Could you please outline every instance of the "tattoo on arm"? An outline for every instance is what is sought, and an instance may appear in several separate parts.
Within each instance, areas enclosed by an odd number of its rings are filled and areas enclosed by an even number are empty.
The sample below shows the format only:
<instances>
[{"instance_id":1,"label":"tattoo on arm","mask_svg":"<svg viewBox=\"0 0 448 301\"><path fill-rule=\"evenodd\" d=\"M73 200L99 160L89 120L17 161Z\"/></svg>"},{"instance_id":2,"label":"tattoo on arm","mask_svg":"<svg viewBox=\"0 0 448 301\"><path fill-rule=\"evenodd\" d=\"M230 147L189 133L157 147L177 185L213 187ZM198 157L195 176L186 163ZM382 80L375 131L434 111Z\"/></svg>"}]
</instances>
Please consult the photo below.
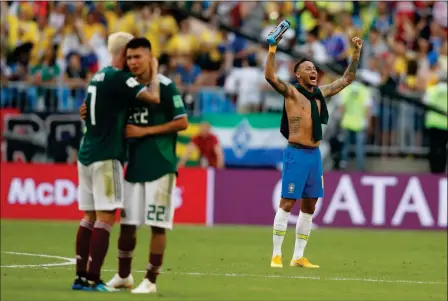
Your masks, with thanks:
<instances>
[{"instance_id":1,"label":"tattoo on arm","mask_svg":"<svg viewBox=\"0 0 448 301\"><path fill-rule=\"evenodd\" d=\"M266 62L265 77L268 82L275 90L281 94L286 97L290 92L290 86L281 80L276 77L275 72L275 54L273 53L268 53L267 61Z\"/></svg>"},{"instance_id":2,"label":"tattoo on arm","mask_svg":"<svg viewBox=\"0 0 448 301\"><path fill-rule=\"evenodd\" d=\"M279 79L273 80L267 79L268 82L276 91L284 96L287 96L289 92L289 88L288 84L284 83L283 81Z\"/></svg>"},{"instance_id":3,"label":"tattoo on arm","mask_svg":"<svg viewBox=\"0 0 448 301\"><path fill-rule=\"evenodd\" d=\"M301 117L299 116L292 116L288 118L289 128L290 134L294 134L299 132L300 126Z\"/></svg>"},{"instance_id":4,"label":"tattoo on arm","mask_svg":"<svg viewBox=\"0 0 448 301\"><path fill-rule=\"evenodd\" d=\"M340 92L346 87L352 83L355 78L358 65L360 57L359 51L355 51L352 57L351 61L349 65L345 71L343 76L339 79L328 85L323 85L320 89L324 97L329 97L334 95Z\"/></svg>"}]
</instances>

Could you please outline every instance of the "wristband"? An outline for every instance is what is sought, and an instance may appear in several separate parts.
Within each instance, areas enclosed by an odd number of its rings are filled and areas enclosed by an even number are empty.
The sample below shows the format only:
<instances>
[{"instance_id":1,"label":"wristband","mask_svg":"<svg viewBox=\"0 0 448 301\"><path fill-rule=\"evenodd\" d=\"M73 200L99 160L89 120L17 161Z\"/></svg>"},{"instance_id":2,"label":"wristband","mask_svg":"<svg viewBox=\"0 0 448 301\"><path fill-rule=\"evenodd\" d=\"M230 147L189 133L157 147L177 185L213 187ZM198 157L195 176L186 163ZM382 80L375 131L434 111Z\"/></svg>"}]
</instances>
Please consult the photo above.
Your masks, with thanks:
<instances>
[{"instance_id":1,"label":"wristband","mask_svg":"<svg viewBox=\"0 0 448 301\"><path fill-rule=\"evenodd\" d=\"M277 48L277 46L275 45L269 45L269 53L275 53Z\"/></svg>"}]
</instances>

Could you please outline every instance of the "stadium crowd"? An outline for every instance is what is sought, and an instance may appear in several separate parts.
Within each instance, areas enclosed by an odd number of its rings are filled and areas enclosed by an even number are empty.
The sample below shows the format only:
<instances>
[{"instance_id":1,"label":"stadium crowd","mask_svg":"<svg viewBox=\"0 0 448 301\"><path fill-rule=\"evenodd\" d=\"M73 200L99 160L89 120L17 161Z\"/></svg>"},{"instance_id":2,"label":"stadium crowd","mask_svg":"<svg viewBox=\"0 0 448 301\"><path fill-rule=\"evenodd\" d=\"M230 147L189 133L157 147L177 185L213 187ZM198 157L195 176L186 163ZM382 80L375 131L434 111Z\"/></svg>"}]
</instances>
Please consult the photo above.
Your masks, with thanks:
<instances>
[{"instance_id":1,"label":"stadium crowd","mask_svg":"<svg viewBox=\"0 0 448 301\"><path fill-rule=\"evenodd\" d=\"M2 1L1 71L2 81L25 81L33 84L52 83L60 79L71 88L69 95L83 95L74 91L85 86L91 74L108 63L110 58L106 48L107 35L117 31L125 31L149 38L152 44L154 54L159 58L162 72L175 79L181 90L187 93L195 91L204 86L226 86L226 91L237 95L235 101L242 102L241 111L256 111L261 108L260 93L251 92L268 88L264 84L260 67L264 60L265 50L238 35L219 28L218 22L225 19L230 26L241 28L254 18L253 12L262 9L261 19L254 23L261 24L261 35L256 38L262 40L279 21L285 18L291 21L292 28L281 43L290 48L295 48L320 63L335 63L345 68L350 52L350 39L354 36L361 36L366 40L361 63L361 75L374 84L389 81L401 90L422 91L437 82L439 73L447 71L447 2L418 1L390 2L273 2L239 2L235 1L217 2L177 2L182 8L212 19L207 23L183 16L161 2L102 1L98 2ZM294 78L291 69L294 62L290 57L279 59L279 74L290 81ZM49 91L38 91L39 96L43 93ZM3 106L13 104L2 102Z\"/></svg>"}]
</instances>

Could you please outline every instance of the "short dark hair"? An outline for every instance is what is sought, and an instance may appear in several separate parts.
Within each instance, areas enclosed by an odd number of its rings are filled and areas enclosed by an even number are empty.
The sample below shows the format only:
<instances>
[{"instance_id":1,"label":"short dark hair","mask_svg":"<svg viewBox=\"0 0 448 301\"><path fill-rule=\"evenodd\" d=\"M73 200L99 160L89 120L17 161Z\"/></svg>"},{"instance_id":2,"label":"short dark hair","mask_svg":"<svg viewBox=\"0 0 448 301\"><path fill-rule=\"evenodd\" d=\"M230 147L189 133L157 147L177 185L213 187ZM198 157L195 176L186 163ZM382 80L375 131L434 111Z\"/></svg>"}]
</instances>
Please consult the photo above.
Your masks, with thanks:
<instances>
[{"instance_id":1,"label":"short dark hair","mask_svg":"<svg viewBox=\"0 0 448 301\"><path fill-rule=\"evenodd\" d=\"M152 49L150 41L147 38L143 37L136 37L129 41L127 45L126 44L126 49L133 49L142 48L146 48L150 50Z\"/></svg>"},{"instance_id":2,"label":"short dark hair","mask_svg":"<svg viewBox=\"0 0 448 301\"><path fill-rule=\"evenodd\" d=\"M295 64L294 69L294 73L296 73L298 68L299 68L302 63L307 62L307 61L312 62L311 60L306 58L302 58L300 61Z\"/></svg>"}]
</instances>

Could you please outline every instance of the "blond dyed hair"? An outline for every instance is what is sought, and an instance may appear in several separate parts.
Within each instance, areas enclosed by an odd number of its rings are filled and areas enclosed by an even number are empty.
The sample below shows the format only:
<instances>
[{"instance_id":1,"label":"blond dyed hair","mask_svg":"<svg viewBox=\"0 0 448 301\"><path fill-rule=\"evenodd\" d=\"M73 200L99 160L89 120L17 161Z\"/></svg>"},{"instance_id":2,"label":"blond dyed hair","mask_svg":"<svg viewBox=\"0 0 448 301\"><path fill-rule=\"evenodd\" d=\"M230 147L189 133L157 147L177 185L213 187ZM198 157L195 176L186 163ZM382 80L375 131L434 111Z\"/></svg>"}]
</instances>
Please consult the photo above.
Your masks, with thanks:
<instances>
[{"instance_id":1,"label":"blond dyed hair","mask_svg":"<svg viewBox=\"0 0 448 301\"><path fill-rule=\"evenodd\" d=\"M110 35L109 35L108 39L108 43L107 47L109 52L114 56L119 54L123 48L127 45L128 42L134 38L135 37L131 34L126 32L117 32Z\"/></svg>"}]
</instances>

